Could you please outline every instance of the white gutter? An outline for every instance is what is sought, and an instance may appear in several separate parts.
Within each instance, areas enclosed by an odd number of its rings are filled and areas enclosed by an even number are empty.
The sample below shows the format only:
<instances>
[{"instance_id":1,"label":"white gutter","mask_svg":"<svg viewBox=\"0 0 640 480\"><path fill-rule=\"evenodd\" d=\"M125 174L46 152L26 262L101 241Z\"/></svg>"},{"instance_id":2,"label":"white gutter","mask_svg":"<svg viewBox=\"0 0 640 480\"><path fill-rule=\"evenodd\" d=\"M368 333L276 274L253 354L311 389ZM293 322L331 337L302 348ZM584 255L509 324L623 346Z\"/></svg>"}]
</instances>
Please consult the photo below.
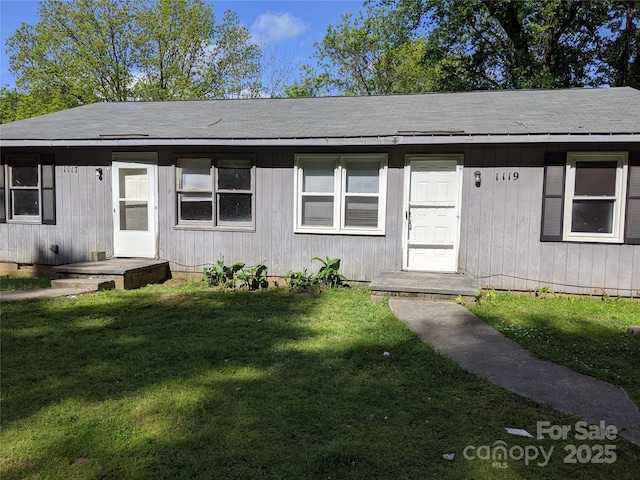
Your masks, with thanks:
<instances>
[{"instance_id":1,"label":"white gutter","mask_svg":"<svg viewBox=\"0 0 640 480\"><path fill-rule=\"evenodd\" d=\"M426 135L366 137L297 138L265 139L162 139L145 138L56 140L22 140L16 139L0 140L0 147L6 148L11 147L113 147L190 146L267 146L271 147L284 146L369 146L392 145L440 145L463 144L500 144L575 143L627 143L640 141L640 133L628 133L624 134L558 134L512 135L458 135L442 136Z\"/></svg>"}]
</instances>

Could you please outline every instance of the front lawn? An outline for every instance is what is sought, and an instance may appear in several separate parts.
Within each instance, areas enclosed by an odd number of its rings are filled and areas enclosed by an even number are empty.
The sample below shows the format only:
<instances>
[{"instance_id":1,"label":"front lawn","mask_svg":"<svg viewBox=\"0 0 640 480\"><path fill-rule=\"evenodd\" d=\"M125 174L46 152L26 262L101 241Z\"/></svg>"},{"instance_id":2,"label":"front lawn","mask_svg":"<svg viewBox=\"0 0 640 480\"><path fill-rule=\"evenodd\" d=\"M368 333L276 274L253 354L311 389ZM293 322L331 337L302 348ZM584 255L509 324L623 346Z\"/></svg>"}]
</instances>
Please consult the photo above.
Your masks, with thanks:
<instances>
[{"instance_id":1,"label":"front lawn","mask_svg":"<svg viewBox=\"0 0 640 480\"><path fill-rule=\"evenodd\" d=\"M360 289L325 291L313 296L278 292L230 293L213 291L198 283L177 283L124 291L2 304L2 398L0 472L3 479L31 478L64 479L425 479L495 479L587 479L632 478L640 469L640 449L621 439L614 440L615 462L566 464L566 445L586 442L538 440L508 435L504 427L524 428L535 435L538 420L557 425L574 425L577 419L514 395L466 372L428 346L392 315L386 303L370 304L368 292ZM512 458L499 462L483 459L479 447L488 448L501 441L514 452L554 449L550 462ZM454 453L453 461L442 458ZM604 442L592 441L589 448Z\"/></svg>"},{"instance_id":2,"label":"front lawn","mask_svg":"<svg viewBox=\"0 0 640 480\"><path fill-rule=\"evenodd\" d=\"M548 294L543 298L505 293L491 295L479 305L470 306L470 310L489 324L533 353L540 358L562 364L577 371L623 387L636 404L640 406L640 335L626 333L627 326L640 324L640 303L636 300L570 296L566 297L557 297Z\"/></svg>"}]
</instances>

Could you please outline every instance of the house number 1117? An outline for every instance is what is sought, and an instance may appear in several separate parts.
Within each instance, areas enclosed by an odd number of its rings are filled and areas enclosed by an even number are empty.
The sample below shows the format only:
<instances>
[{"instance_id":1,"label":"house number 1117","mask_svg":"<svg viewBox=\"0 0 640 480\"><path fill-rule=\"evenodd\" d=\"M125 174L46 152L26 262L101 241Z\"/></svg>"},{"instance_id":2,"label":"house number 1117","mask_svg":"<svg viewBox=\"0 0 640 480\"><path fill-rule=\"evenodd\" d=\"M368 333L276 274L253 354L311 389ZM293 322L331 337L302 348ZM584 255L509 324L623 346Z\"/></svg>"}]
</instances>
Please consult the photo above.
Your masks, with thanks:
<instances>
[{"instance_id":1,"label":"house number 1117","mask_svg":"<svg viewBox=\"0 0 640 480\"><path fill-rule=\"evenodd\" d=\"M503 180L503 181L512 180L518 180L519 176L519 172L502 172L501 176L500 173L496 173L496 181Z\"/></svg>"}]
</instances>

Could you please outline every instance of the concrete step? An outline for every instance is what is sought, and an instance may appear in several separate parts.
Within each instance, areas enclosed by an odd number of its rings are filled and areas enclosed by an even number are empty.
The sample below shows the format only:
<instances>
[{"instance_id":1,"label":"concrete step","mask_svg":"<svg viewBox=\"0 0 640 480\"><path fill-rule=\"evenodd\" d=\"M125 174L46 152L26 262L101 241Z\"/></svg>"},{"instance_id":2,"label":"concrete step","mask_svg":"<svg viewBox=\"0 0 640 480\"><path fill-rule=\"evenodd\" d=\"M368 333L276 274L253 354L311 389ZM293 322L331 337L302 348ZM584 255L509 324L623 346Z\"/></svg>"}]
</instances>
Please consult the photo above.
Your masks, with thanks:
<instances>
[{"instance_id":1,"label":"concrete step","mask_svg":"<svg viewBox=\"0 0 640 480\"><path fill-rule=\"evenodd\" d=\"M459 295L466 299L472 299L478 293L478 288L473 277L466 275L450 273L415 272L403 271L399 272L383 272L377 275L369 285L369 289L374 296L414 296L437 300L455 299Z\"/></svg>"},{"instance_id":2,"label":"concrete step","mask_svg":"<svg viewBox=\"0 0 640 480\"><path fill-rule=\"evenodd\" d=\"M161 260L126 258L113 258L105 261L89 262L61 265L53 267L53 272L62 278L98 278L114 280L116 289L136 289L151 283L161 283L170 277L169 262Z\"/></svg>"},{"instance_id":3,"label":"concrete step","mask_svg":"<svg viewBox=\"0 0 640 480\"><path fill-rule=\"evenodd\" d=\"M64 279L56 279L51 281L51 288L78 289L85 289L88 291L93 291L110 290L115 288L115 281L110 279L100 278L68 278Z\"/></svg>"}]
</instances>

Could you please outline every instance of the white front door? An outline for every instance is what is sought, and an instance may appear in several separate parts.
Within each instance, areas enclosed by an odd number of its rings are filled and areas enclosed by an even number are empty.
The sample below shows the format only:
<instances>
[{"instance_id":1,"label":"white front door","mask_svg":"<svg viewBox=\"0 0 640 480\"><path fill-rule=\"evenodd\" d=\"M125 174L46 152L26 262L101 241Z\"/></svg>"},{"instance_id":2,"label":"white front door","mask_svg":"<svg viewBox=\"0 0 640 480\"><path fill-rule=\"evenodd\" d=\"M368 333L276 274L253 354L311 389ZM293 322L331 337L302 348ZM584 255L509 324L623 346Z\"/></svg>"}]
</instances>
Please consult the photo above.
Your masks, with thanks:
<instances>
[{"instance_id":1,"label":"white front door","mask_svg":"<svg viewBox=\"0 0 640 480\"><path fill-rule=\"evenodd\" d=\"M405 168L405 185L409 185L405 192L405 210L403 268L409 270L444 272L456 272L458 267L458 259L460 220L462 155L422 155L420 156L408 156Z\"/></svg>"},{"instance_id":2,"label":"white front door","mask_svg":"<svg viewBox=\"0 0 640 480\"><path fill-rule=\"evenodd\" d=\"M113 221L114 225L114 257L134 257L155 258L157 254L157 155L153 153L114 153L112 159Z\"/></svg>"}]
</instances>

